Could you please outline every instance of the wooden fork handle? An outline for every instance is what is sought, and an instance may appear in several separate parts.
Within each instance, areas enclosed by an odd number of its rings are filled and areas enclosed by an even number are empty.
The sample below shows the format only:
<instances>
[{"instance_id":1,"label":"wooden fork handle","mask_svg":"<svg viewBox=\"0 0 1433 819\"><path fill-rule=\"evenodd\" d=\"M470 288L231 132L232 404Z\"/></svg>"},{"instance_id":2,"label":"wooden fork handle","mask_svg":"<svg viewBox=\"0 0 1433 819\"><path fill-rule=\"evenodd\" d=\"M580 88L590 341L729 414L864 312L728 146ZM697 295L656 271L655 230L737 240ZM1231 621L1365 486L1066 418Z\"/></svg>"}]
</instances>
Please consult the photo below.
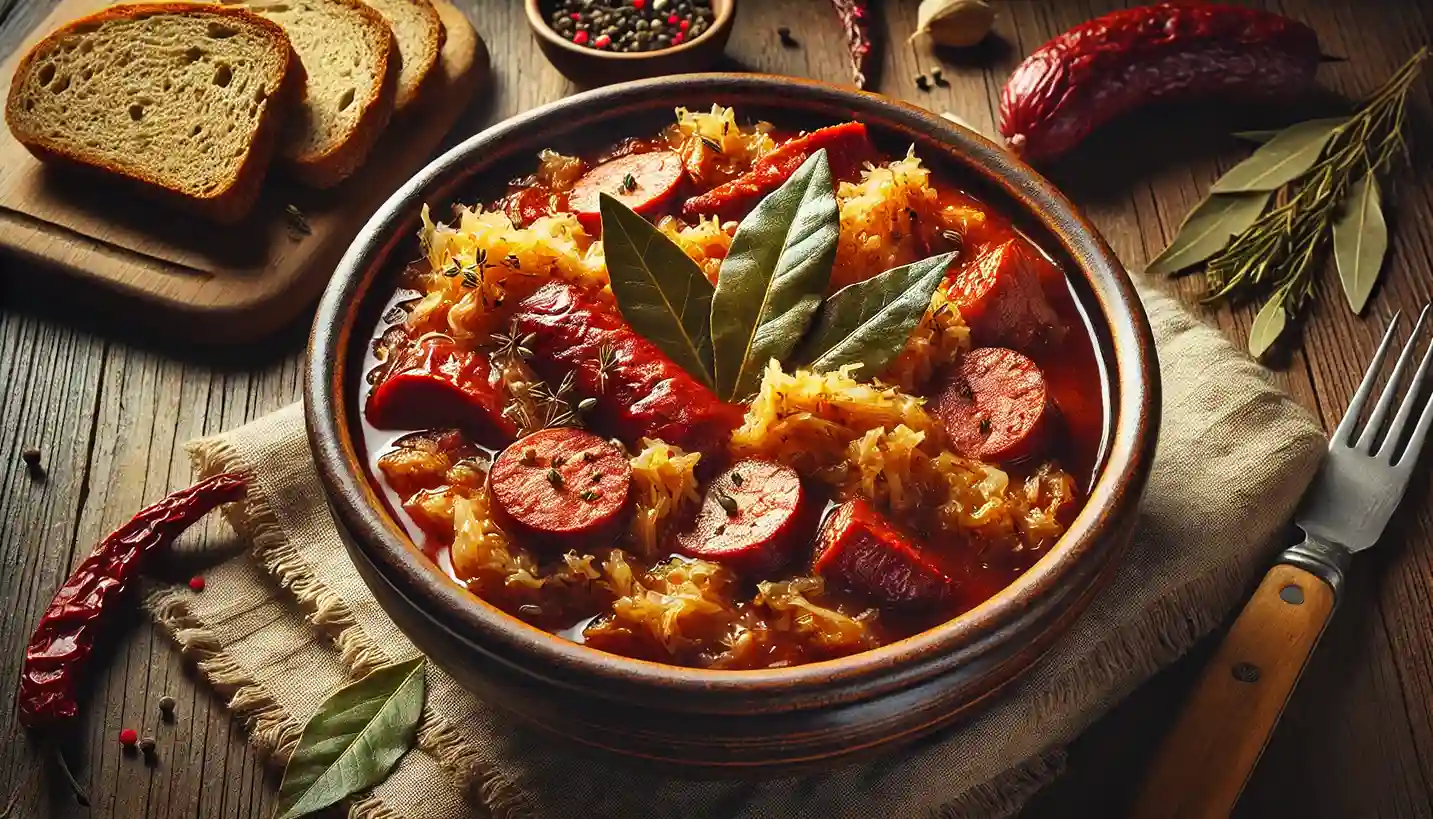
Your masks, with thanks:
<instances>
[{"instance_id":1,"label":"wooden fork handle","mask_svg":"<svg viewBox=\"0 0 1433 819\"><path fill-rule=\"evenodd\" d=\"M1321 577L1295 565L1279 564L1270 570L1225 637L1155 759L1131 817L1137 819L1222 819L1229 815L1262 752L1307 661L1336 605L1336 590Z\"/></svg>"}]
</instances>

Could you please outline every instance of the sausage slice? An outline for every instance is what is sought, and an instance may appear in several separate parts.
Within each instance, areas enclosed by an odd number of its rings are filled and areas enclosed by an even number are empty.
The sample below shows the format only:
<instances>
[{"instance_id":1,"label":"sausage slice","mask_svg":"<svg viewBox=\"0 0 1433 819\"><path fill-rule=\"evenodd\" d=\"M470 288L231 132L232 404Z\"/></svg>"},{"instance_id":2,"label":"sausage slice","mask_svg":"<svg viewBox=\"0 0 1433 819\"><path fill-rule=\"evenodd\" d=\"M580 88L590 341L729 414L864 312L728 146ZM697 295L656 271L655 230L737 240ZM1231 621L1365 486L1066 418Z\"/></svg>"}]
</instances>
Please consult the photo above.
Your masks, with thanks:
<instances>
[{"instance_id":1,"label":"sausage slice","mask_svg":"<svg viewBox=\"0 0 1433 819\"><path fill-rule=\"evenodd\" d=\"M518 428L503 412L505 402L504 391L487 355L459 348L451 339L438 337L424 340L399 354L386 376L370 394L365 412L369 422L380 428L401 429L421 429L443 427L459 427L470 434L477 443L501 447L518 434Z\"/></svg>"},{"instance_id":2,"label":"sausage slice","mask_svg":"<svg viewBox=\"0 0 1433 819\"><path fill-rule=\"evenodd\" d=\"M533 433L508 446L495 460L489 472L489 485L496 522L509 534L532 545L547 546L559 551L570 549L588 551L613 539L620 532L627 512L632 470L627 455L616 444L580 429L550 428Z\"/></svg>"},{"instance_id":3,"label":"sausage slice","mask_svg":"<svg viewBox=\"0 0 1433 819\"><path fill-rule=\"evenodd\" d=\"M1036 364L1023 354L1006 348L980 348L969 352L958 361L946 385L935 397L931 406L932 413L943 422L952 450L966 457L989 461L1008 462L1028 458L1039 453L1045 445L1051 412L1044 375Z\"/></svg>"},{"instance_id":4,"label":"sausage slice","mask_svg":"<svg viewBox=\"0 0 1433 819\"><path fill-rule=\"evenodd\" d=\"M709 485L692 529L678 536L678 547L683 554L727 565L739 571L754 573L769 571L784 564L809 530L805 524L811 520L811 503L797 473L785 465L762 459L747 459L738 462L715 478Z\"/></svg>"},{"instance_id":5,"label":"sausage slice","mask_svg":"<svg viewBox=\"0 0 1433 819\"><path fill-rule=\"evenodd\" d=\"M845 589L862 594L882 604L909 609L931 608L946 600L954 592L954 583L914 539L901 532L863 499L859 498L840 504L825 521L818 535L813 569L818 575Z\"/></svg>"},{"instance_id":6,"label":"sausage slice","mask_svg":"<svg viewBox=\"0 0 1433 819\"><path fill-rule=\"evenodd\" d=\"M971 330L975 344L1008 347L1027 352L1036 348L1058 328L1059 321L1044 295L1041 283L1042 268L1049 268L1046 273L1057 278L1059 274L1050 262L1033 249L1023 238L1015 237L990 249L958 267L952 276L948 294Z\"/></svg>"},{"instance_id":7,"label":"sausage slice","mask_svg":"<svg viewBox=\"0 0 1433 819\"><path fill-rule=\"evenodd\" d=\"M589 233L596 233L601 226L600 193L606 193L613 196L640 215L649 217L660 212L676 193L684 174L682 160L676 152L666 150L626 155L595 167L576 182L569 194L569 207Z\"/></svg>"}]
</instances>

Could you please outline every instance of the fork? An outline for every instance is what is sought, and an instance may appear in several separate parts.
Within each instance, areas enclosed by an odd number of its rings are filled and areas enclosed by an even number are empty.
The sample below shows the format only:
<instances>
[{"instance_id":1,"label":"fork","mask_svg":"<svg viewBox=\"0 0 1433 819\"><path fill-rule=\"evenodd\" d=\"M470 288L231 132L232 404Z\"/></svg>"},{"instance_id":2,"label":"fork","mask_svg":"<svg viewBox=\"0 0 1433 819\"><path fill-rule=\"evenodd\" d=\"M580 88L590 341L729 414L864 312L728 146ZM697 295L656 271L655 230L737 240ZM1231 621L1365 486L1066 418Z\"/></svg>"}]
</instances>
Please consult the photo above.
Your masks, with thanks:
<instances>
[{"instance_id":1,"label":"fork","mask_svg":"<svg viewBox=\"0 0 1433 819\"><path fill-rule=\"evenodd\" d=\"M1433 422L1433 397L1422 397L1433 368L1433 343L1426 351L1393 420L1388 419L1433 306L1425 306L1365 424L1359 423L1390 349L1400 316L1395 314L1356 393L1330 441L1328 455L1314 483L1302 499L1295 521L1306 535L1302 543L1283 551L1223 640L1154 761L1132 815L1136 819L1208 819L1229 815L1261 754L1304 667L1341 596L1351 556L1376 544L1402 497Z\"/></svg>"}]
</instances>

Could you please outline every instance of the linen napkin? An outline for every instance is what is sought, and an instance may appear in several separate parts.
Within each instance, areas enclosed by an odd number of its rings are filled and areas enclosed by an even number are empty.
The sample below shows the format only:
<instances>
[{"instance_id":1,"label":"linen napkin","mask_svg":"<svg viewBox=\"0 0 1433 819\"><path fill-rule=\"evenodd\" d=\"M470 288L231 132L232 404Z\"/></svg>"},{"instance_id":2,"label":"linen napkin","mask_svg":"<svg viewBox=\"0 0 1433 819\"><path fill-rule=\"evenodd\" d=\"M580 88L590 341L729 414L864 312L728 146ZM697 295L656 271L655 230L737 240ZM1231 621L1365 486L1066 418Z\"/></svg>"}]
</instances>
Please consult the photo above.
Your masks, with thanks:
<instances>
[{"instance_id":1,"label":"linen napkin","mask_svg":"<svg viewBox=\"0 0 1433 819\"><path fill-rule=\"evenodd\" d=\"M494 705L477 700L431 663L427 671L429 696L417 742L385 783L348 805L352 819L475 819L639 817L812 817L929 816L978 818L1007 816L1062 769L1064 745L1154 672L1174 660L1227 615L1266 567L1280 532L1318 466L1325 440L1317 423L1270 382L1268 373L1168 298L1152 291L1142 295L1153 326L1163 379L1163 429L1133 544L1108 586L1046 656L986 710L917 745L816 775L743 783L676 779L615 767L538 739ZM294 405L231 432L193 442L189 449L200 474L239 469L252 477L247 504L229 512L229 521L252 548L209 573L202 594L181 587L150 595L147 607L246 726L254 749L280 764L290 753L302 724L337 686L417 651L381 610L349 562L326 506L307 444L300 405Z\"/></svg>"}]
</instances>

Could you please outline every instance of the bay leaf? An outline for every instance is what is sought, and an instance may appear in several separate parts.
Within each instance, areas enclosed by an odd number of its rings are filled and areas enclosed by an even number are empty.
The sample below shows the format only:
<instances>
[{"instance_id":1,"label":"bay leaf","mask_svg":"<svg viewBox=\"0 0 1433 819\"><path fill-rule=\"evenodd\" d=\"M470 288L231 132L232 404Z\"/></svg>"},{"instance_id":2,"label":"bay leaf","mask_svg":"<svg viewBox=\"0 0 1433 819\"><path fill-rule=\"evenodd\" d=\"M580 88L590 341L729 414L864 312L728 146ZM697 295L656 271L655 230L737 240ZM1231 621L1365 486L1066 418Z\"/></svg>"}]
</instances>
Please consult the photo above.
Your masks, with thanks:
<instances>
[{"instance_id":1,"label":"bay leaf","mask_svg":"<svg viewBox=\"0 0 1433 819\"><path fill-rule=\"evenodd\" d=\"M1147 267L1145 273L1152 275L1165 275L1177 272L1205 260L1225 247L1232 236L1242 233L1256 221L1266 208L1271 194L1263 192L1240 194L1212 195L1195 207L1185 218L1175 238Z\"/></svg>"},{"instance_id":2,"label":"bay leaf","mask_svg":"<svg viewBox=\"0 0 1433 819\"><path fill-rule=\"evenodd\" d=\"M1283 304L1283 293L1277 293L1268 300L1255 317L1250 329L1248 341L1248 353L1255 358L1261 358L1284 331L1287 321L1287 316Z\"/></svg>"},{"instance_id":3,"label":"bay leaf","mask_svg":"<svg viewBox=\"0 0 1433 819\"><path fill-rule=\"evenodd\" d=\"M293 819L311 814L382 782L401 757L412 747L425 698L425 660L421 657L383 667L331 694L306 724L284 772L280 787L277 819Z\"/></svg>"},{"instance_id":4,"label":"bay leaf","mask_svg":"<svg viewBox=\"0 0 1433 819\"><path fill-rule=\"evenodd\" d=\"M1333 224L1332 237L1334 255L1342 287L1352 311L1357 314L1362 312L1377 281L1388 246L1388 232L1380 202L1380 193L1375 176L1369 173L1353 183L1343 204L1342 212Z\"/></svg>"},{"instance_id":5,"label":"bay leaf","mask_svg":"<svg viewBox=\"0 0 1433 819\"><path fill-rule=\"evenodd\" d=\"M649 222L614 197L603 193L600 197L604 252L612 290L623 318L641 335L653 343L674 362L710 388L715 386L712 374L712 336L710 320L714 289L700 268L681 248Z\"/></svg>"},{"instance_id":6,"label":"bay leaf","mask_svg":"<svg viewBox=\"0 0 1433 819\"><path fill-rule=\"evenodd\" d=\"M1272 191L1300 176L1316 163L1325 146L1340 126L1347 122L1346 118L1339 117L1304 121L1285 129L1265 143L1248 158L1223 175L1211 188L1211 193L1232 193L1256 191Z\"/></svg>"},{"instance_id":7,"label":"bay leaf","mask_svg":"<svg viewBox=\"0 0 1433 819\"><path fill-rule=\"evenodd\" d=\"M832 176L824 148L807 159L781 187L764 198L741 222L722 265L711 305L712 346L717 394L726 401L740 400L756 391L769 359L784 360L804 335L829 283L839 236L840 220Z\"/></svg>"},{"instance_id":8,"label":"bay leaf","mask_svg":"<svg viewBox=\"0 0 1433 819\"><path fill-rule=\"evenodd\" d=\"M794 358L800 365L817 372L830 371L847 364L862 364L858 375L868 378L878 375L903 350L915 328L928 308L934 292L957 254L947 253L886 271L868 279L844 287L826 300L817 314L811 331L798 349Z\"/></svg>"}]
</instances>

